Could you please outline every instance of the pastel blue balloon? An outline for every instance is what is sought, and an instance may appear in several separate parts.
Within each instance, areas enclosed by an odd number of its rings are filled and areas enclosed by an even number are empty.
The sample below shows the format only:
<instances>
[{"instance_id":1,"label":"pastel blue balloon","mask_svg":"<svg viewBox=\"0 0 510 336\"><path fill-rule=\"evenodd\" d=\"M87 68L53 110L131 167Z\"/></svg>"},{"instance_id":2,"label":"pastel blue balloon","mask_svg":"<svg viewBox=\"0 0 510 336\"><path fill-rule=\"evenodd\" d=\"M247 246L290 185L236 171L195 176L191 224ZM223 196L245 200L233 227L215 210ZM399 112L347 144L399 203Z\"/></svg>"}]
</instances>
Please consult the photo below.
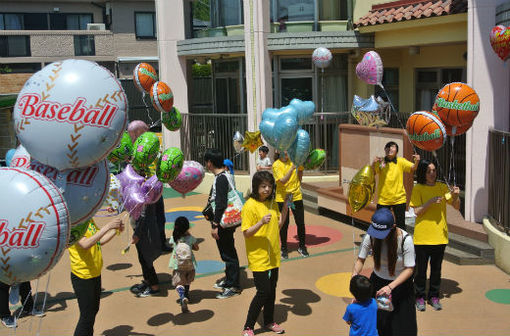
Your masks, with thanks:
<instances>
[{"instance_id":1,"label":"pastel blue balloon","mask_svg":"<svg viewBox=\"0 0 510 336\"><path fill-rule=\"evenodd\" d=\"M316 108L316 107L313 101L304 101L303 104L305 108L307 114L311 115L315 112Z\"/></svg>"},{"instance_id":2,"label":"pastel blue balloon","mask_svg":"<svg viewBox=\"0 0 510 336\"><path fill-rule=\"evenodd\" d=\"M379 105L374 96L371 96L371 97L367 99L365 104L360 108L359 109L360 111L369 112L375 112L379 110Z\"/></svg>"},{"instance_id":3,"label":"pastel blue balloon","mask_svg":"<svg viewBox=\"0 0 510 336\"><path fill-rule=\"evenodd\" d=\"M275 125L274 121L270 120L264 120L264 119L260 122L259 127L259 129L264 139L267 143L273 147L276 147L276 141L274 135L274 125Z\"/></svg>"},{"instance_id":4,"label":"pastel blue balloon","mask_svg":"<svg viewBox=\"0 0 510 336\"><path fill-rule=\"evenodd\" d=\"M307 131L300 128L297 132L295 141L292 145L287 151L290 159L296 166L300 166L304 164L309 154L310 150L310 137Z\"/></svg>"},{"instance_id":5,"label":"pastel blue balloon","mask_svg":"<svg viewBox=\"0 0 510 336\"><path fill-rule=\"evenodd\" d=\"M12 148L6 152L5 158L6 166L9 167L12 159L15 153L16 149Z\"/></svg>"},{"instance_id":6,"label":"pastel blue balloon","mask_svg":"<svg viewBox=\"0 0 510 336\"><path fill-rule=\"evenodd\" d=\"M291 146L294 141L296 137L296 133L298 129L298 124L296 118L292 118L287 114L282 114L276 119L273 130L274 138L276 145L275 147L281 151L285 151Z\"/></svg>"},{"instance_id":7,"label":"pastel blue balloon","mask_svg":"<svg viewBox=\"0 0 510 336\"><path fill-rule=\"evenodd\" d=\"M267 108L263 111L262 116L262 120L268 120L273 121L279 116L280 110L275 108Z\"/></svg>"},{"instance_id":8,"label":"pastel blue balloon","mask_svg":"<svg viewBox=\"0 0 510 336\"><path fill-rule=\"evenodd\" d=\"M311 101L307 101L305 102L295 98L290 103L291 106L295 108L297 112L297 116L299 125L303 125L304 124L311 119L315 109L315 105Z\"/></svg>"},{"instance_id":9,"label":"pastel blue balloon","mask_svg":"<svg viewBox=\"0 0 510 336\"><path fill-rule=\"evenodd\" d=\"M291 118L297 121L298 119L298 113L297 109L293 106L288 105L281 108L280 111L278 118L282 117L283 116L287 118Z\"/></svg>"}]
</instances>

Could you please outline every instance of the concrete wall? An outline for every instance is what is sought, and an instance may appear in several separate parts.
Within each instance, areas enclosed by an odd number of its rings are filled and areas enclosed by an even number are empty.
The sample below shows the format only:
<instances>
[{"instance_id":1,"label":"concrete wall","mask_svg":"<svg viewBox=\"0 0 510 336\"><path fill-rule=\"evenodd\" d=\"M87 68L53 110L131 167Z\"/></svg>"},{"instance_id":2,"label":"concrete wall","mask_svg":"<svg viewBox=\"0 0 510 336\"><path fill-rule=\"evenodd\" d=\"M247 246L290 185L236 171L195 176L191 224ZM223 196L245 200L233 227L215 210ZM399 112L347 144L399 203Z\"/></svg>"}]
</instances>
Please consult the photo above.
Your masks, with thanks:
<instances>
[{"instance_id":1,"label":"concrete wall","mask_svg":"<svg viewBox=\"0 0 510 336\"><path fill-rule=\"evenodd\" d=\"M35 1L1 1L0 12L30 13L76 13L93 14L93 21L97 23L103 22L102 9L93 5L89 2L70 1L66 2ZM54 11L55 7L59 9L59 11Z\"/></svg>"}]
</instances>

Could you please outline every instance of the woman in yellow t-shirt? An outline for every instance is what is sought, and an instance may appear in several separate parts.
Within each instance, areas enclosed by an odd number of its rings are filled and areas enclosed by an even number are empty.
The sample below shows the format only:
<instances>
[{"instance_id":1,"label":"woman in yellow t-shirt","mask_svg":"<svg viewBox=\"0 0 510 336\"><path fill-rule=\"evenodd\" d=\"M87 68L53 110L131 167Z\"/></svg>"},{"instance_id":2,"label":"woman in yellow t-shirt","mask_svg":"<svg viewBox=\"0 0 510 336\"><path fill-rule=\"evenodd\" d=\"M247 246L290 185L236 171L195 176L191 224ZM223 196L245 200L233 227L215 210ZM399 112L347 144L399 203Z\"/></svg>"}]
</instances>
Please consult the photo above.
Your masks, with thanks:
<instances>
[{"instance_id":1,"label":"woman in yellow t-shirt","mask_svg":"<svg viewBox=\"0 0 510 336\"><path fill-rule=\"evenodd\" d=\"M287 201L283 206L281 216L278 206L274 203L275 181L272 175L267 171L259 171L254 174L252 181L252 194L242 208L242 223L241 227L245 240L249 268L252 270L256 289L256 294L250 305L242 336L254 336L253 327L263 307L264 324L267 329L279 334L285 332L274 320L274 311L277 279L280 263L280 237L279 232L288 211Z\"/></svg>"},{"instance_id":2,"label":"woman in yellow t-shirt","mask_svg":"<svg viewBox=\"0 0 510 336\"><path fill-rule=\"evenodd\" d=\"M80 312L80 317L74 332L74 336L92 336L95 318L99 310L101 287L101 271L103 263L101 245L105 244L113 238L117 230L123 231L124 227L122 221L117 218L99 229L96 225L93 220L90 220L86 233L80 240L68 249L71 263L71 282L77 299Z\"/></svg>"},{"instance_id":3,"label":"woman in yellow t-shirt","mask_svg":"<svg viewBox=\"0 0 510 336\"><path fill-rule=\"evenodd\" d=\"M301 183L303 172L303 166L297 168L290 160L286 151L282 153L275 152L275 160L272 167L274 178L276 182L276 195L275 199L281 212L287 196L291 197L291 208L297 228L298 238L299 241L298 252L302 257L309 257L305 241L306 235L304 217L304 210L303 199L301 191ZM281 255L283 259L288 259L287 238L289 221L288 214L284 217L284 223L280 231L281 241Z\"/></svg>"},{"instance_id":4,"label":"woman in yellow t-shirt","mask_svg":"<svg viewBox=\"0 0 510 336\"><path fill-rule=\"evenodd\" d=\"M460 209L459 188L453 187L451 192L445 184L437 181L436 165L426 160L421 160L417 169L417 185L413 188L410 205L414 209L416 216L414 235L414 241L416 257L415 291L416 297L416 306L419 311L425 311L426 281L427 266L430 258L430 283L428 297L429 304L436 310L440 310L442 307L439 301L439 294L441 278L441 267L445 249L448 242L448 233L446 217L446 201L456 208Z\"/></svg>"}]
</instances>

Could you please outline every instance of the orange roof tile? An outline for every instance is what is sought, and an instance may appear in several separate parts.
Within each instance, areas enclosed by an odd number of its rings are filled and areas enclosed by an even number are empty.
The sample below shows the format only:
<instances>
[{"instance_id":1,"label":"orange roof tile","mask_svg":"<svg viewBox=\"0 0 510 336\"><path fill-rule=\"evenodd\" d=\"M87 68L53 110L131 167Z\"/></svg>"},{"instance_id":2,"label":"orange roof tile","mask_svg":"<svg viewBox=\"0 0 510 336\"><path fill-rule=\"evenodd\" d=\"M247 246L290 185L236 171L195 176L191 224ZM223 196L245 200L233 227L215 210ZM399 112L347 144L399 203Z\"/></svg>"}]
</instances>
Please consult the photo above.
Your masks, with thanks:
<instances>
[{"instance_id":1,"label":"orange roof tile","mask_svg":"<svg viewBox=\"0 0 510 336\"><path fill-rule=\"evenodd\" d=\"M355 27L367 26L394 22L398 21L411 20L436 16L441 16L445 15L463 13L467 12L467 0L401 0L372 6L372 8L366 15L362 17L355 23Z\"/></svg>"}]
</instances>

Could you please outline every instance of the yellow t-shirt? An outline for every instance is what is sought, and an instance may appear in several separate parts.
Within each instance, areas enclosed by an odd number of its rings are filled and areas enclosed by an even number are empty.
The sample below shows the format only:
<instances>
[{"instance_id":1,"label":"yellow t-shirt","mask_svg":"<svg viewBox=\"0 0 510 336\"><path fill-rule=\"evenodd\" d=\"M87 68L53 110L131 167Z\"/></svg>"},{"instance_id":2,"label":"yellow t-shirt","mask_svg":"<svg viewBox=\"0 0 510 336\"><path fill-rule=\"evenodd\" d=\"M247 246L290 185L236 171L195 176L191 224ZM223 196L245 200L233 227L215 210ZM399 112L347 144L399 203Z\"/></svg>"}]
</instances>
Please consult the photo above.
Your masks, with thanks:
<instances>
[{"instance_id":1,"label":"yellow t-shirt","mask_svg":"<svg viewBox=\"0 0 510 336\"><path fill-rule=\"evenodd\" d=\"M71 265L71 272L81 279L88 279L100 276L103 263L101 247L99 240L95 245L88 249L83 249L77 243L68 248ZM92 219L83 237L91 237L99 230Z\"/></svg>"},{"instance_id":2,"label":"yellow t-shirt","mask_svg":"<svg viewBox=\"0 0 510 336\"><path fill-rule=\"evenodd\" d=\"M378 199L377 203L383 205L392 205L406 203L407 201L406 194L403 182L403 173L405 172L410 173L413 166L413 163L404 158L398 157L396 165L394 162L386 163L383 169L379 163L375 165L375 170L376 174L379 174L379 178L377 191Z\"/></svg>"},{"instance_id":3,"label":"yellow t-shirt","mask_svg":"<svg viewBox=\"0 0 510 336\"><path fill-rule=\"evenodd\" d=\"M302 200L301 185L296 170L292 173L287 183L284 184L278 181L285 176L292 166L292 162L288 160L284 162L280 160L276 160L273 164L272 168L274 177L276 182L276 196L275 198L276 202L284 202L286 195L292 193L293 195L292 201Z\"/></svg>"},{"instance_id":4,"label":"yellow t-shirt","mask_svg":"<svg viewBox=\"0 0 510 336\"><path fill-rule=\"evenodd\" d=\"M431 245L448 244L448 231L446 217L446 201L443 199L442 203L430 205L426 211L416 218L414 234L413 240L415 245ZM436 182L434 186L430 186L422 184L416 184L413 189L410 204L411 207L420 207L429 200L434 197L443 196L449 191L446 185L440 182ZM453 202L452 198L449 202Z\"/></svg>"},{"instance_id":5,"label":"yellow t-shirt","mask_svg":"<svg viewBox=\"0 0 510 336\"><path fill-rule=\"evenodd\" d=\"M251 198L245 202L242 211L242 223L241 227L242 231L247 230L261 220L261 218L269 213L272 215L270 222L264 225L251 237L245 238L245 242L249 268L255 272L263 272L280 266L280 246L279 223L280 214L278 206L276 202L269 201L261 202Z\"/></svg>"}]
</instances>

